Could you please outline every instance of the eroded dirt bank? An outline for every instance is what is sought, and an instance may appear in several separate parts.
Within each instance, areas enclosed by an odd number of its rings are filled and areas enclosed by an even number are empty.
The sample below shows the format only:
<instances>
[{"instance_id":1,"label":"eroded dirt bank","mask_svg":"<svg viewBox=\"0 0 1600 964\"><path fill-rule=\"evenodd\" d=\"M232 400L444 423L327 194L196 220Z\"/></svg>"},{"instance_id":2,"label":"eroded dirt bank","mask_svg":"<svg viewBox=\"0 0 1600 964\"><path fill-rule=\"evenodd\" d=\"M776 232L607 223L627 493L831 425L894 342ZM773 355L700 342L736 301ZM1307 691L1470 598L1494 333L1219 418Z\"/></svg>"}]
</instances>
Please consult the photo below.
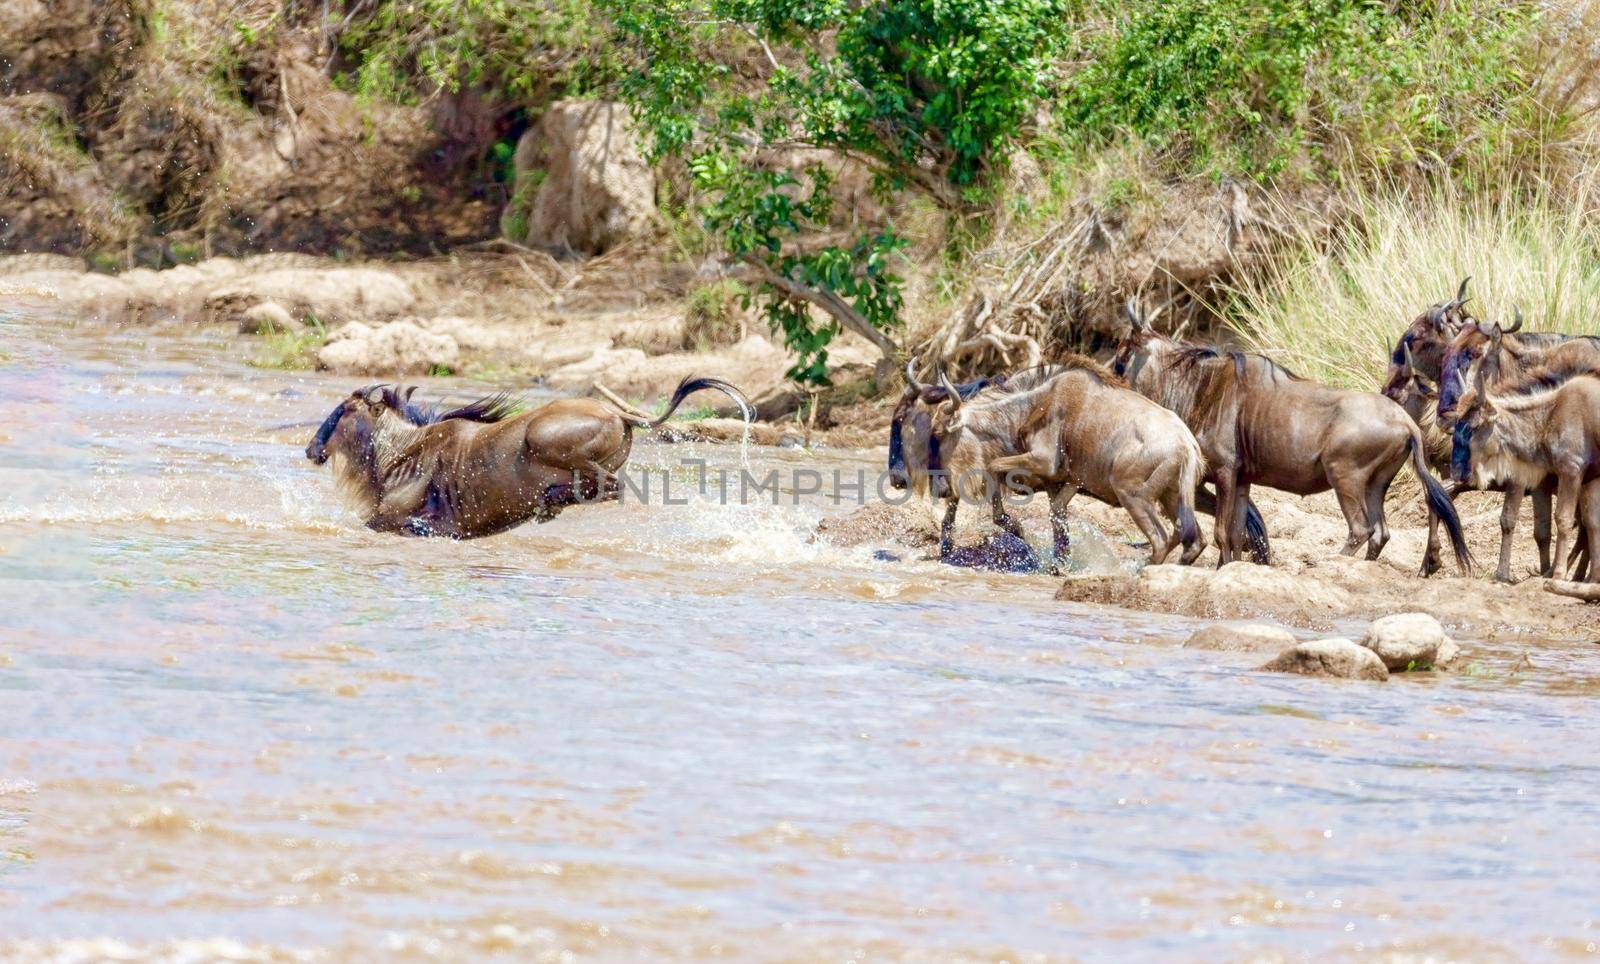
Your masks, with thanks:
<instances>
[{"instance_id":1,"label":"eroded dirt bank","mask_svg":"<svg viewBox=\"0 0 1600 964\"><path fill-rule=\"evenodd\" d=\"M695 270L624 249L588 260L561 260L530 249L503 249L422 261L345 263L332 259L290 254L214 258L165 270L136 269L116 274L89 272L77 258L39 254L0 258L0 293L48 299L68 315L90 323L171 331L206 327L237 333L239 357L264 367L315 368L367 379L393 379L432 373L465 373L503 381L509 389L539 383L562 392L587 391L597 380L632 399L649 400L666 394L688 374L716 374L744 387L765 419L789 415L802 399L784 377L791 359L735 306L685 307L685 293L697 283ZM844 382L870 374L873 355L864 344L841 335L832 354L835 379Z\"/></svg>"}]
</instances>

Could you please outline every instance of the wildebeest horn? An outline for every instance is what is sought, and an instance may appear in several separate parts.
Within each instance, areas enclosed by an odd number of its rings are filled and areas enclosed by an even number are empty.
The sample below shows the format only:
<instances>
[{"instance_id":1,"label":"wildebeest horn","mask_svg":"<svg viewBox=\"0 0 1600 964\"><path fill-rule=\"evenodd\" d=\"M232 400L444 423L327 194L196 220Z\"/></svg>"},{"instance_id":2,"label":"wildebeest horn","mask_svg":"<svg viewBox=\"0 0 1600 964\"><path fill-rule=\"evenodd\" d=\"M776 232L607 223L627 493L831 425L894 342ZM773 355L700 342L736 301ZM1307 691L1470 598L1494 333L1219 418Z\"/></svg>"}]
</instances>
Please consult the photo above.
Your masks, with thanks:
<instances>
[{"instance_id":1,"label":"wildebeest horn","mask_svg":"<svg viewBox=\"0 0 1600 964\"><path fill-rule=\"evenodd\" d=\"M1125 311L1134 330L1139 331L1147 330L1148 327L1139 309L1135 298L1129 297L1125 304Z\"/></svg>"},{"instance_id":2,"label":"wildebeest horn","mask_svg":"<svg viewBox=\"0 0 1600 964\"><path fill-rule=\"evenodd\" d=\"M1521 329L1523 322L1523 318L1521 314L1519 306L1514 306L1514 321L1510 326L1504 329L1504 333L1514 333Z\"/></svg>"},{"instance_id":3,"label":"wildebeest horn","mask_svg":"<svg viewBox=\"0 0 1600 964\"><path fill-rule=\"evenodd\" d=\"M402 401L409 402L414 393L417 391L418 386L413 385L405 389L402 394Z\"/></svg>"},{"instance_id":4,"label":"wildebeest horn","mask_svg":"<svg viewBox=\"0 0 1600 964\"><path fill-rule=\"evenodd\" d=\"M919 393L926 387L918 382L914 372L914 359L908 359L906 364L905 373L908 388L915 393Z\"/></svg>"},{"instance_id":5,"label":"wildebeest horn","mask_svg":"<svg viewBox=\"0 0 1600 964\"><path fill-rule=\"evenodd\" d=\"M962 400L959 391L950 380L941 367L938 371L938 379L941 386L948 394L952 414L960 410Z\"/></svg>"},{"instance_id":6,"label":"wildebeest horn","mask_svg":"<svg viewBox=\"0 0 1600 964\"><path fill-rule=\"evenodd\" d=\"M1463 278L1460 284L1452 305L1459 307L1460 305L1464 304L1467 299L1466 292L1471 277L1470 275Z\"/></svg>"},{"instance_id":7,"label":"wildebeest horn","mask_svg":"<svg viewBox=\"0 0 1600 964\"><path fill-rule=\"evenodd\" d=\"M1402 342L1404 363L1408 372L1414 376L1417 374L1417 367L1409 342Z\"/></svg>"}]
</instances>

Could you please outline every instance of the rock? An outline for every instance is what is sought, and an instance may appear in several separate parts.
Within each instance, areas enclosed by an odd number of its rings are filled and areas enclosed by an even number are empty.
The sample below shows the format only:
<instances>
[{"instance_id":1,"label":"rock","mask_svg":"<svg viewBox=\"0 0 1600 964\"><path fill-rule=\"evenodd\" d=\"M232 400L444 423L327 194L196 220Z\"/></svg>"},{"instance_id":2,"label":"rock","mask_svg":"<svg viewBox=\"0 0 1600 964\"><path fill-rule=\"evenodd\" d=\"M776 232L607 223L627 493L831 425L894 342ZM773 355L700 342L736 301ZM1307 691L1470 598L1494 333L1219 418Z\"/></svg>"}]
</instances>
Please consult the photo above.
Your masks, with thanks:
<instances>
[{"instance_id":1,"label":"rock","mask_svg":"<svg viewBox=\"0 0 1600 964\"><path fill-rule=\"evenodd\" d=\"M1056 600L1098 605L1116 605L1134 608L1139 605L1141 594L1141 578L1118 572L1081 575L1068 575L1055 595Z\"/></svg>"},{"instance_id":2,"label":"rock","mask_svg":"<svg viewBox=\"0 0 1600 964\"><path fill-rule=\"evenodd\" d=\"M348 324L333 335L318 353L319 368L349 374L398 375L426 374L436 369L453 367L459 359L459 347L451 337L426 331L411 322L390 322L377 328L357 323Z\"/></svg>"},{"instance_id":3,"label":"rock","mask_svg":"<svg viewBox=\"0 0 1600 964\"><path fill-rule=\"evenodd\" d=\"M656 215L654 174L641 153L626 108L619 103L570 99L556 102L520 139L514 156L515 192L502 217L502 230L509 239L534 245L596 255L648 230Z\"/></svg>"},{"instance_id":4,"label":"rock","mask_svg":"<svg viewBox=\"0 0 1600 964\"><path fill-rule=\"evenodd\" d=\"M1183 644L1184 648L1229 652L1279 652L1296 644L1296 638L1292 633L1279 627L1256 623L1217 623L1197 629Z\"/></svg>"},{"instance_id":5,"label":"rock","mask_svg":"<svg viewBox=\"0 0 1600 964\"><path fill-rule=\"evenodd\" d=\"M288 332L301 329L302 325L286 308L274 301L264 301L253 306L246 310L241 318L238 329L241 334L264 334Z\"/></svg>"},{"instance_id":6,"label":"rock","mask_svg":"<svg viewBox=\"0 0 1600 964\"><path fill-rule=\"evenodd\" d=\"M1213 599L1227 599L1237 611L1292 611L1312 616L1324 616L1343 613L1352 608L1353 603L1349 593L1339 587L1311 577L1292 574L1278 569L1241 561L1231 563L1217 570L1210 587Z\"/></svg>"},{"instance_id":7,"label":"rock","mask_svg":"<svg viewBox=\"0 0 1600 964\"><path fill-rule=\"evenodd\" d=\"M1418 611L1382 617L1372 622L1363 641L1363 645L1377 654L1390 671L1404 671L1409 668L1428 668L1434 665L1438 649L1446 638L1443 628L1433 616Z\"/></svg>"},{"instance_id":8,"label":"rock","mask_svg":"<svg viewBox=\"0 0 1600 964\"><path fill-rule=\"evenodd\" d=\"M1383 681L1388 679L1388 670L1376 653L1345 638L1329 638L1302 642L1286 650L1259 669L1263 671L1293 673L1304 675Z\"/></svg>"},{"instance_id":9,"label":"rock","mask_svg":"<svg viewBox=\"0 0 1600 964\"><path fill-rule=\"evenodd\" d=\"M465 318L453 316L444 316L427 319L415 319L414 323L435 334L446 335L453 339L462 351L500 351L511 347L514 338L506 333Z\"/></svg>"},{"instance_id":10,"label":"rock","mask_svg":"<svg viewBox=\"0 0 1600 964\"><path fill-rule=\"evenodd\" d=\"M329 269L279 269L238 277L208 291L203 298L204 307L215 321L227 322L240 317L251 307L263 301L276 301L297 317L315 320L326 325L359 320L388 320L412 310L418 295L408 282L395 273L377 268L333 268Z\"/></svg>"},{"instance_id":11,"label":"rock","mask_svg":"<svg viewBox=\"0 0 1600 964\"><path fill-rule=\"evenodd\" d=\"M1434 669L1445 669L1450 667L1459 657L1461 650L1458 644L1451 637L1446 637L1438 648L1433 663Z\"/></svg>"}]
</instances>

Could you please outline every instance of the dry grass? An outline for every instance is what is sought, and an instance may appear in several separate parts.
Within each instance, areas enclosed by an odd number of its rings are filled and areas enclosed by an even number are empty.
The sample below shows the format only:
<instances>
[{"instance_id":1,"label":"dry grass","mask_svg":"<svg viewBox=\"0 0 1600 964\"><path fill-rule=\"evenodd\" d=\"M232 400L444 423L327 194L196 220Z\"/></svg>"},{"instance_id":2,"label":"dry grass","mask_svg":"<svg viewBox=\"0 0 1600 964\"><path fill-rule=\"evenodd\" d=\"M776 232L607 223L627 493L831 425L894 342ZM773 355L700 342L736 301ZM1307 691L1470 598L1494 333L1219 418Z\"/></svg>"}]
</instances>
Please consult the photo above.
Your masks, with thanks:
<instances>
[{"instance_id":1,"label":"dry grass","mask_svg":"<svg viewBox=\"0 0 1600 964\"><path fill-rule=\"evenodd\" d=\"M1562 197L1547 189L1468 192L1450 187L1421 191L1369 192L1355 200L1354 215L1329 244L1300 237L1270 276L1244 282L1231 292L1230 322L1247 344L1272 356L1300 374L1334 384L1369 389L1377 387L1398 333L1426 307L1449 297L1462 277L1472 275L1473 316L1507 322L1519 305L1530 329L1600 333L1600 225L1585 213L1600 199L1584 182Z\"/></svg>"}]
</instances>

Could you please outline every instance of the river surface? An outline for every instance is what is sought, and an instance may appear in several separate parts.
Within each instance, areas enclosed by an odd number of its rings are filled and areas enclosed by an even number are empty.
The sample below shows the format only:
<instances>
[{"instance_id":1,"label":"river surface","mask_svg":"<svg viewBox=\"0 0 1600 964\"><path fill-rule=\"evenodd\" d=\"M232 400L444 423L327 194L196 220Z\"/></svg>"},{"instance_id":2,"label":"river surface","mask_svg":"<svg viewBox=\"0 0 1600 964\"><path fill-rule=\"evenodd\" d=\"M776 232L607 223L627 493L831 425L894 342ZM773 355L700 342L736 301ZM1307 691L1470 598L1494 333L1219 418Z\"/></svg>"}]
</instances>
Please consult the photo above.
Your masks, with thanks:
<instances>
[{"instance_id":1,"label":"river surface","mask_svg":"<svg viewBox=\"0 0 1600 964\"><path fill-rule=\"evenodd\" d=\"M1151 641L1181 638L1196 622L1053 603L1048 578L979 574L818 545L816 520L852 508L809 496L800 503L580 506L553 522L470 543L398 539L365 531L302 453L313 423L354 386L350 379L248 367L234 337L84 329L15 305L0 311L0 958L581 959L931 960L1328 958L1403 952L1419 959L1587 957L1600 941L1600 713L1591 686L1560 688L1501 673L1368 685L1262 674ZM737 469L738 445L637 445L636 464L669 466L688 452ZM762 451L755 466L877 467L877 454ZM472 383L427 380L422 394L473 395Z\"/></svg>"}]
</instances>

